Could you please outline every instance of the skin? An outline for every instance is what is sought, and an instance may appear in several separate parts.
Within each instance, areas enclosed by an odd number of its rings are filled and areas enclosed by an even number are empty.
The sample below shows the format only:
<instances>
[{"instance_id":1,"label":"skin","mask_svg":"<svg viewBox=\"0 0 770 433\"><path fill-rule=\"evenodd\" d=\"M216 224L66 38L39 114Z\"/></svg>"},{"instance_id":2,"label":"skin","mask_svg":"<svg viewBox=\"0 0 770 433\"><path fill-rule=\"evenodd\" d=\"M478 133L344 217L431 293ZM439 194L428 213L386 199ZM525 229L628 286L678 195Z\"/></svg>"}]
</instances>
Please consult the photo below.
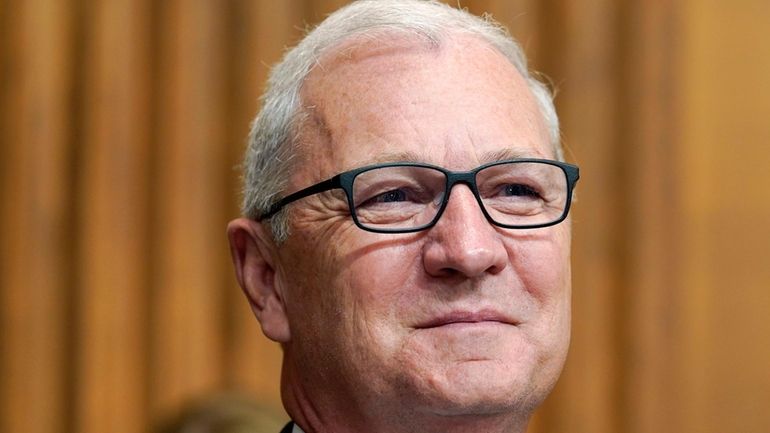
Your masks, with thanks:
<instances>
[{"instance_id":1,"label":"skin","mask_svg":"<svg viewBox=\"0 0 770 433\"><path fill-rule=\"evenodd\" d=\"M356 228L338 191L316 195L290 205L291 236L278 247L272 240L267 226L244 218L231 222L228 229L237 275L266 336L282 344L284 351L282 394L287 411L306 432L479 432L523 432L534 410L550 392L562 368L569 341L570 303L570 223L532 230L509 230L492 226L484 217L469 188L460 184L453 189L445 213L434 228L414 234L375 234ZM296 191L346 170L382 161L405 160L425 162L456 170L469 170L489 161L513 157L555 158L544 122L522 76L501 54L475 38L457 35L432 48L421 41L392 37L372 42L352 40L323 56L304 84L302 97L310 115L303 128L296 167L287 192Z\"/></svg>"}]
</instances>

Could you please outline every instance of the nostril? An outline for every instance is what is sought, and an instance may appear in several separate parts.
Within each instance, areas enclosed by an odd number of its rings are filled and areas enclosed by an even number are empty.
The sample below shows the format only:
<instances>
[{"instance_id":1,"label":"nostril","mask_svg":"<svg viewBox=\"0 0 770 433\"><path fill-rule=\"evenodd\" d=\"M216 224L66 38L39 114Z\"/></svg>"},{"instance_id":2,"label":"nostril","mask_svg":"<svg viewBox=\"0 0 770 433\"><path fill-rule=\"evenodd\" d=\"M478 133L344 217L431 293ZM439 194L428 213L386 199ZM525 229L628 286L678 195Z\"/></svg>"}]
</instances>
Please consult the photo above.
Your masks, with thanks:
<instances>
[{"instance_id":1,"label":"nostril","mask_svg":"<svg viewBox=\"0 0 770 433\"><path fill-rule=\"evenodd\" d=\"M490 267L486 269L485 273L488 273L494 275L500 273L505 267L506 266L501 266L497 264L494 264L490 266Z\"/></svg>"},{"instance_id":2,"label":"nostril","mask_svg":"<svg viewBox=\"0 0 770 433\"><path fill-rule=\"evenodd\" d=\"M449 267L445 267L440 269L436 276L448 278L454 277L458 275L459 273L457 270Z\"/></svg>"}]
</instances>

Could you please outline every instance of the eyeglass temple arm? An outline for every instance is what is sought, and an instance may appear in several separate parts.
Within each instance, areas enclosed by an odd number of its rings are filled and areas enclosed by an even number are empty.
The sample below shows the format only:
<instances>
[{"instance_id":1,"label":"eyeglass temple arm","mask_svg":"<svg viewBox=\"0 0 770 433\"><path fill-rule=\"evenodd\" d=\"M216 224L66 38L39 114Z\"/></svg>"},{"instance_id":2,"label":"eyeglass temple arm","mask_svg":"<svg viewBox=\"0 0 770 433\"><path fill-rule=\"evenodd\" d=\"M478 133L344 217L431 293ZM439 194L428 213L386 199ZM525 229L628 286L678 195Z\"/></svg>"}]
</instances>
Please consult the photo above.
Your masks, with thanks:
<instances>
[{"instance_id":1,"label":"eyeglass temple arm","mask_svg":"<svg viewBox=\"0 0 770 433\"><path fill-rule=\"evenodd\" d=\"M580 178L579 169L577 166L573 165L567 165L567 173L568 179L570 186L574 188L575 185L579 179Z\"/></svg>"},{"instance_id":2,"label":"eyeglass temple arm","mask_svg":"<svg viewBox=\"0 0 770 433\"><path fill-rule=\"evenodd\" d=\"M259 221L265 220L270 218L280 211L285 206L290 203L315 194L327 191L332 189L341 188L340 175L336 175L336 176L291 194L274 203L267 211L259 215L257 219Z\"/></svg>"}]
</instances>

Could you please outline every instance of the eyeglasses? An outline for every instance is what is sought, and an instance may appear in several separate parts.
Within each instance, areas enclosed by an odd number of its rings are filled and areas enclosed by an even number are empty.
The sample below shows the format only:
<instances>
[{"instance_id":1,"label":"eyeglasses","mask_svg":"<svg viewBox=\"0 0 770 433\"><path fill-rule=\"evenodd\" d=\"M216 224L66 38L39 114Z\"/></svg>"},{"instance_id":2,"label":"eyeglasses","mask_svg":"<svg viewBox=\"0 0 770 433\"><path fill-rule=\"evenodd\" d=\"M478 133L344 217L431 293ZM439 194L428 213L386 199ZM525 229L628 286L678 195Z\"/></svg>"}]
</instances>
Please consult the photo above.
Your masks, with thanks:
<instances>
[{"instance_id":1,"label":"eyeglasses","mask_svg":"<svg viewBox=\"0 0 770 433\"><path fill-rule=\"evenodd\" d=\"M455 172L433 165L418 163L388 163L366 166L341 173L331 178L291 194L272 205L258 220L268 220L288 204L312 195L335 189L344 189L352 219L360 229L380 233L407 233L428 229L437 223L447 205L452 187L461 182L470 188L487 220L494 225L511 229L528 229L550 226L563 222L569 211L573 189L579 177L578 166L557 161L541 159L512 159L485 164L470 171Z\"/></svg>"}]
</instances>

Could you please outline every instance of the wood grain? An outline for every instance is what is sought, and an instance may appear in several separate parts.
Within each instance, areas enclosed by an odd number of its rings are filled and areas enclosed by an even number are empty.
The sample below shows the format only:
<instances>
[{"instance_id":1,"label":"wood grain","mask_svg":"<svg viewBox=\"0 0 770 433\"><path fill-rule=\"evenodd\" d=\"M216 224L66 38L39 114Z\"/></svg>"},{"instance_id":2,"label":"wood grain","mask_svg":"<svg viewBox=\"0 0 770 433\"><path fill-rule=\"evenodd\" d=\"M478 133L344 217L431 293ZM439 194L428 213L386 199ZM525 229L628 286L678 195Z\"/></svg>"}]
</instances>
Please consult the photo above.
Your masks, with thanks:
<instances>
[{"instance_id":1,"label":"wood grain","mask_svg":"<svg viewBox=\"0 0 770 433\"><path fill-rule=\"evenodd\" d=\"M149 169L150 151L149 60L149 3L138 1L106 1L95 3L89 14L85 51L83 137L76 167L79 181L77 189L79 250L78 260L77 325L78 352L76 358L76 432L133 432L142 430L147 423L147 321L149 222Z\"/></svg>"},{"instance_id":2,"label":"wood grain","mask_svg":"<svg viewBox=\"0 0 770 433\"><path fill-rule=\"evenodd\" d=\"M9 63L4 65L1 139L3 143L0 176L3 202L0 220L1 294L0 330L3 348L0 357L0 376L3 382L0 397L0 431L52 433L68 423L67 359L69 355L67 319L70 286L69 201L71 190L68 166L70 147L70 114L67 109L71 81L70 64L71 19L64 1L7 2L4 33L9 39L3 43L3 56Z\"/></svg>"},{"instance_id":3,"label":"wood grain","mask_svg":"<svg viewBox=\"0 0 770 433\"><path fill-rule=\"evenodd\" d=\"M151 288L151 359L150 404L153 417L161 420L196 395L216 390L222 379L223 340L222 335L224 309L220 274L224 271L223 258L227 256L226 245L222 238L228 192L224 191L225 174L224 105L224 52L225 12L217 2L164 1L160 13L161 19L157 127L157 180L153 187L152 204L154 224L152 229L154 273Z\"/></svg>"}]
</instances>

